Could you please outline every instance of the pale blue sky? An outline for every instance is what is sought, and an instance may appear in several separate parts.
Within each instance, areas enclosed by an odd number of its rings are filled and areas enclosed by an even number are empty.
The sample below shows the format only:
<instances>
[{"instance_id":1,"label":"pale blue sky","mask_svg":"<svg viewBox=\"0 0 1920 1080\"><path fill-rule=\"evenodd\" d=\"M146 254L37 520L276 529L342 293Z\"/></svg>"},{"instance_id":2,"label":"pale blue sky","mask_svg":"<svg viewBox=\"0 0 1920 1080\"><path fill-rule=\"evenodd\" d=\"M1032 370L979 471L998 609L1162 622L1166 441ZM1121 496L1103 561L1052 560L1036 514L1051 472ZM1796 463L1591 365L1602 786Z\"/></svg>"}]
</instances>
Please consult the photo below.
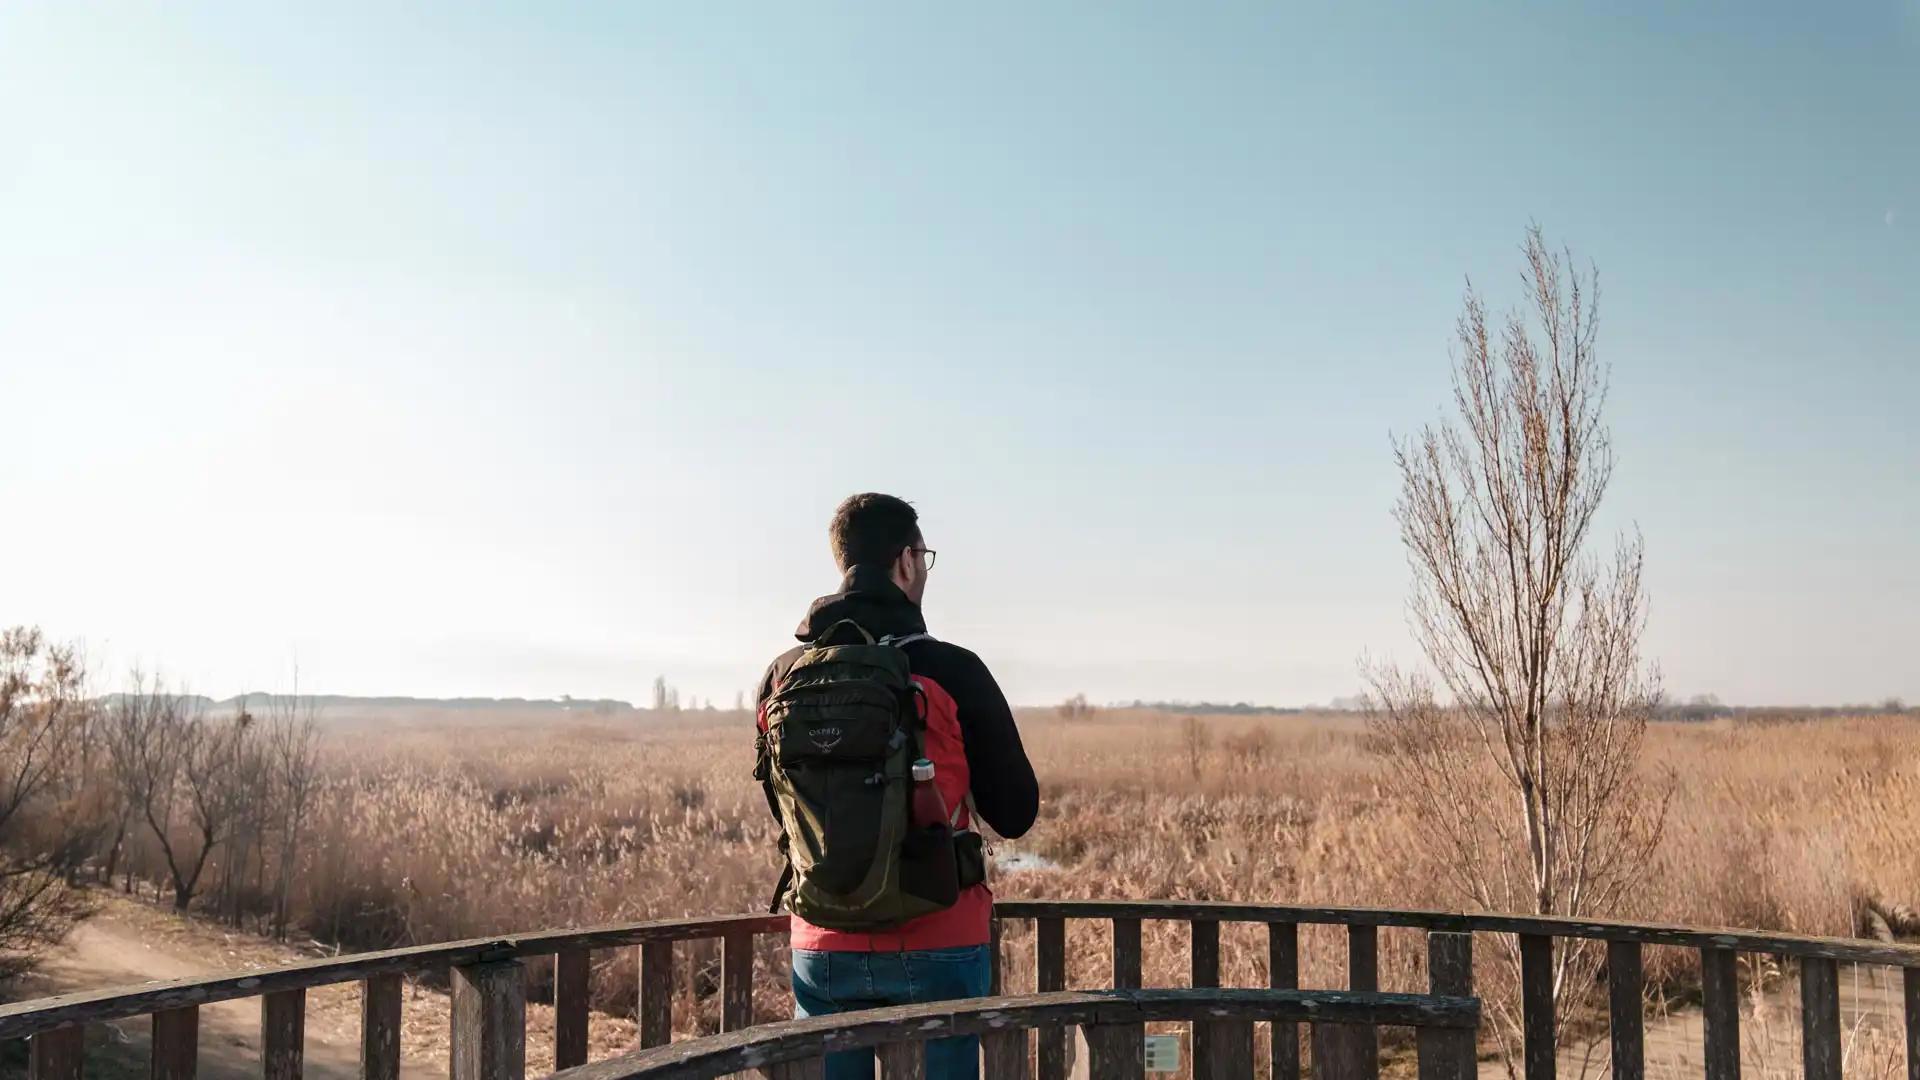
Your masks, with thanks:
<instances>
[{"instance_id":1,"label":"pale blue sky","mask_svg":"<svg viewBox=\"0 0 1920 1080\"><path fill-rule=\"evenodd\" d=\"M876 487L915 499L940 559L927 606L935 632L979 650L1018 701L1183 697L1298 703L1354 692L1359 654L1409 656L1388 437L1438 415L1463 276L1509 305L1527 221L1599 263L1619 466L1610 512L1645 531L1653 606L1648 644L1674 691L1769 703L1920 696L1920 440L1920 1L1852 4L1568 5L320 5L7 4L0 15L0 619L82 637L103 668L142 662L212 694L286 686L296 657L305 687L342 693L643 696L655 672L724 703L781 647L806 600L833 585L823 524L839 496Z\"/></svg>"}]
</instances>

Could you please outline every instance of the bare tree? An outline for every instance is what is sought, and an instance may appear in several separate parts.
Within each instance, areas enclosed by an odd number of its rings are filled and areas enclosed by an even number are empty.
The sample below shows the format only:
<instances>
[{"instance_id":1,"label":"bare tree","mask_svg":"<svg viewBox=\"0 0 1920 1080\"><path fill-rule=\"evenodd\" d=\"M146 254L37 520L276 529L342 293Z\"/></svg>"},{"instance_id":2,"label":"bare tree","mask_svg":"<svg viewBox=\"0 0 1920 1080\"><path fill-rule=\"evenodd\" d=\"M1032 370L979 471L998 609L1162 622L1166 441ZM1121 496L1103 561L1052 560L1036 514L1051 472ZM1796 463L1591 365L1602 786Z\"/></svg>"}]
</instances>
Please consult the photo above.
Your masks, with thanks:
<instances>
[{"instance_id":1,"label":"bare tree","mask_svg":"<svg viewBox=\"0 0 1920 1080\"><path fill-rule=\"evenodd\" d=\"M48 643L37 629L15 628L0 632L0 978L29 969L40 949L59 940L85 908L77 893L67 887L67 870L97 844L97 836L79 831L65 807L49 805L65 771L74 763L66 756L77 745L91 712L83 691L83 670L73 649Z\"/></svg>"},{"instance_id":2,"label":"bare tree","mask_svg":"<svg viewBox=\"0 0 1920 1080\"><path fill-rule=\"evenodd\" d=\"M1661 833L1670 786L1649 779L1640 768L1641 746L1658 679L1640 663L1639 644L1645 618L1640 537L1621 537L1605 561L1590 553L1591 534L1615 461L1602 416L1608 376L1595 355L1595 283L1548 249L1537 226L1527 234L1525 279L1531 315L1515 312L1494 332L1480 296L1469 286L1458 328L1453 387L1459 423L1432 426L1394 448L1403 488L1395 512L1414 577L1409 621L1445 697L1428 675L1389 668L1372 669L1372 729L1400 791L1433 834L1421 843L1438 846L1444 881L1459 898L1478 908L1575 916L1613 911L1640 874ZM1568 945L1555 954L1555 991L1563 1009L1592 983L1594 950ZM1509 1013L1499 1028L1510 1040L1517 1019ZM1517 978L1517 948L1507 956Z\"/></svg>"},{"instance_id":3,"label":"bare tree","mask_svg":"<svg viewBox=\"0 0 1920 1080\"><path fill-rule=\"evenodd\" d=\"M1188 761L1190 776L1196 782L1200 780L1206 755L1211 746L1211 733L1199 717L1190 715L1183 719L1182 740Z\"/></svg>"},{"instance_id":4,"label":"bare tree","mask_svg":"<svg viewBox=\"0 0 1920 1080\"><path fill-rule=\"evenodd\" d=\"M319 782L319 709L316 701L299 697L296 680L294 695L270 701L268 734L269 760L278 814L279 838L272 921L274 936L285 939L289 921L289 894L298 862L300 838Z\"/></svg>"}]
</instances>

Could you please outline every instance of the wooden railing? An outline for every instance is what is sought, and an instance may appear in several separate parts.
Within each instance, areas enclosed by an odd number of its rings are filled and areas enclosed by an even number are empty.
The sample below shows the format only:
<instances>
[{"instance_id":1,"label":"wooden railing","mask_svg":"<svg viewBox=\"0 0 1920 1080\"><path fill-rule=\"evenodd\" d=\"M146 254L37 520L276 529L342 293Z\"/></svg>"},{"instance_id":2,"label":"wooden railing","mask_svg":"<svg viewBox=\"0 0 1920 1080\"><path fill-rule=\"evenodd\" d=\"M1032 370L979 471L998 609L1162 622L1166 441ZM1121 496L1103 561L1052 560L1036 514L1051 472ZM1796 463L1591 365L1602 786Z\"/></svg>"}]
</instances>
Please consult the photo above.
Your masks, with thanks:
<instances>
[{"instance_id":1,"label":"wooden railing","mask_svg":"<svg viewBox=\"0 0 1920 1080\"><path fill-rule=\"evenodd\" d=\"M1474 1080L1474 1033L1479 1021L1479 1003L1471 998L1400 994L1232 989L1078 991L905 1006L785 1022L633 1053L557 1074L552 1080L703 1080L753 1069L774 1080L819 1080L826 1052L874 1047L882 1080L918 1080L925 1075L925 1042L955 1036L979 1036L987 1080L1027 1076L1029 1028L1080 1026L1089 1048L1089 1074L1102 1080L1140 1080L1144 1075L1144 1024L1159 1021L1187 1021L1206 1034L1214 1050L1206 1063L1195 1062L1195 1080L1244 1080L1254 1073L1254 1026L1257 1021L1289 1026L1310 1023L1318 1080L1368 1080L1377 1076L1376 1033L1379 1026L1409 1026L1417 1032L1420 1080Z\"/></svg>"},{"instance_id":2,"label":"wooden railing","mask_svg":"<svg viewBox=\"0 0 1920 1080\"><path fill-rule=\"evenodd\" d=\"M661 1047L672 1040L672 971L676 941L721 940L721 1031L738 1032L752 1024L753 943L757 935L787 933L786 917L757 915L653 922L531 934L353 955L242 975L149 984L0 1006L0 1040L30 1038L30 1080L79 1080L86 1025L150 1015L154 1078L189 1080L196 1070L199 1006L255 996L261 1000L262 1070L268 1080L292 1080L300 1075L305 991L348 981L363 984L363 1075L376 1080L398 1077L401 979L446 971L453 991L452 1080L516 1080L525 1075L523 960L555 956L555 1066L565 1070L587 1059L587 974L592 950L635 949L639 963L638 1042L642 1048ZM1000 995L1000 927L1007 920L1033 920L1037 992L1049 995L1067 990L1066 921L1107 920L1112 930L1111 988L1127 992L1141 988L1141 923L1169 919L1189 925L1191 986L1205 991L1219 986L1221 923L1254 923L1266 927L1270 990L1298 990L1300 925L1346 926L1348 991L1377 992L1379 927L1426 930L1430 994L1448 999L1472 996L1472 934L1514 935L1520 956L1524 1069L1527 1080L1555 1080L1552 943L1557 938L1605 941L1613 1075L1618 1080L1644 1080L1640 949L1649 944L1697 949L1702 970L1705 1080L1738 1080L1740 1042L1735 957L1742 952L1797 960L1801 974L1803 1067L1807 1080L1840 1080L1841 1046L1838 964L1857 963L1902 968L1908 1080L1920 1080L1920 947L1839 939L1562 918L1200 902L1007 902L996 906L993 994ZM1037 1080L1061 1080L1066 1072L1068 1023L1037 1014ZM1296 1024L1275 1022L1269 1062L1275 1080L1299 1080L1300 1048ZM1197 1068L1214 1069L1216 1040L1202 1024L1193 1043Z\"/></svg>"}]
</instances>

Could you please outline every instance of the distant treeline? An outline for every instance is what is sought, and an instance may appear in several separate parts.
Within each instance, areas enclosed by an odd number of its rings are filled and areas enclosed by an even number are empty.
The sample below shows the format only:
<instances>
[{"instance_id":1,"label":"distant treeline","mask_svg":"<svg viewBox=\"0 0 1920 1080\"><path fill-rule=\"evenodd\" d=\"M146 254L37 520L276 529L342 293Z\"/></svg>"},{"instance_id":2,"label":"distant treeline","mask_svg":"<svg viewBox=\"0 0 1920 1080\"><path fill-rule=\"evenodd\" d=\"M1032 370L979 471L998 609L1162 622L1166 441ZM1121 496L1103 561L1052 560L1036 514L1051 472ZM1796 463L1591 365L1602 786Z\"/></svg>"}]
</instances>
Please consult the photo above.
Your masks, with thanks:
<instances>
[{"instance_id":1,"label":"distant treeline","mask_svg":"<svg viewBox=\"0 0 1920 1080\"><path fill-rule=\"evenodd\" d=\"M1325 708L1311 707L1288 707L1256 705L1244 702L1228 703L1171 701L1145 701L1137 700L1113 704L1108 708L1144 710L1200 715L1293 715L1329 711Z\"/></svg>"},{"instance_id":2,"label":"distant treeline","mask_svg":"<svg viewBox=\"0 0 1920 1080\"><path fill-rule=\"evenodd\" d=\"M546 708L603 712L631 710L635 707L629 702L617 699L580 699L563 696L555 699L497 698L481 697L427 698L403 696L302 695L296 698L301 704L322 707L358 707L504 709ZM256 692L237 695L223 700L197 695L183 697L178 700L203 708L253 708L288 704L296 700L294 696ZM112 694L99 699L101 705L112 706L128 695Z\"/></svg>"}]
</instances>

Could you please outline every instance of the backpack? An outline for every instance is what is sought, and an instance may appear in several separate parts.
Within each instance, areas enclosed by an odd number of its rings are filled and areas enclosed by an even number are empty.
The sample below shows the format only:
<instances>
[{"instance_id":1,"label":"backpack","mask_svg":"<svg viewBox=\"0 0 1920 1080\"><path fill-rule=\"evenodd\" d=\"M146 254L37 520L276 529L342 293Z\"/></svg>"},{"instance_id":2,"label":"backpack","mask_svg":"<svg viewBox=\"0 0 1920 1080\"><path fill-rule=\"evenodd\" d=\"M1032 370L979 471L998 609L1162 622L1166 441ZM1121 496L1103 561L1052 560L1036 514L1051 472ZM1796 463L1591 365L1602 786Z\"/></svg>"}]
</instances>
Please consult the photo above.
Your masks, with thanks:
<instances>
[{"instance_id":1,"label":"backpack","mask_svg":"<svg viewBox=\"0 0 1920 1080\"><path fill-rule=\"evenodd\" d=\"M953 906L963 889L984 879L984 859L978 832L955 832L950 821L920 829L910 827L911 766L923 753L925 693L912 681L903 639L876 638L852 620L841 620L809 644L765 701L765 728L757 739L755 772L782 831L780 843L786 862L770 911L778 911L783 901L790 913L825 929L860 932L883 929Z\"/></svg>"}]
</instances>

